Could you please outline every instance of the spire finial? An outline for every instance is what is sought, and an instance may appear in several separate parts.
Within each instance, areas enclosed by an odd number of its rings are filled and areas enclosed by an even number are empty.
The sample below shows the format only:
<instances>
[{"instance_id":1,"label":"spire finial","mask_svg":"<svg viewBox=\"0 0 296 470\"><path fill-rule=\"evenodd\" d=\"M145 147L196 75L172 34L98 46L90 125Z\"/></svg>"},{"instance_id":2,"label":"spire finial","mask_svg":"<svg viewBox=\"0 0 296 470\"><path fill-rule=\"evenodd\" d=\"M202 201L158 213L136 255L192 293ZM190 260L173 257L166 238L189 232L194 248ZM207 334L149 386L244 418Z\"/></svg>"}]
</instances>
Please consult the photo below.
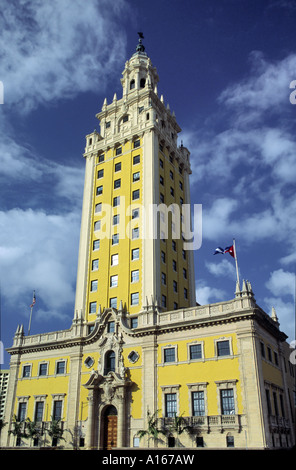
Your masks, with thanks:
<instances>
[{"instance_id":1,"label":"spire finial","mask_svg":"<svg viewBox=\"0 0 296 470\"><path fill-rule=\"evenodd\" d=\"M136 52L145 52L145 48L143 44L142 43L142 39L144 39L144 36L142 32L138 32L139 37L139 41L136 49Z\"/></svg>"}]
</instances>

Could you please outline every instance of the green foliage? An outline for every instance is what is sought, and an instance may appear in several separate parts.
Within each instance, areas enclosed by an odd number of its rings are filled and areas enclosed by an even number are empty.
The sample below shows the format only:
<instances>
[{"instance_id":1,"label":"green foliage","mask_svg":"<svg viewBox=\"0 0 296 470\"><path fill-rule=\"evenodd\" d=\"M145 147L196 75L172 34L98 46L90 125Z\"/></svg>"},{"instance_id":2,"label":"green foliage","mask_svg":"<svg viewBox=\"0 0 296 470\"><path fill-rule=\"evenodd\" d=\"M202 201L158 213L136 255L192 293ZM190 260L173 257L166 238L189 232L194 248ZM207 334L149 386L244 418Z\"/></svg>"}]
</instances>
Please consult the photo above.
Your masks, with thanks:
<instances>
[{"instance_id":1,"label":"green foliage","mask_svg":"<svg viewBox=\"0 0 296 470\"><path fill-rule=\"evenodd\" d=\"M145 436L148 436L148 448L149 446L149 440L152 439L155 441L159 439L159 434L163 434L164 435L166 434L165 430L161 429L157 427L158 417L157 419L158 411L160 410L158 410L152 414L151 414L149 410L147 412L147 429L139 430L136 435L141 439Z\"/></svg>"}]
</instances>

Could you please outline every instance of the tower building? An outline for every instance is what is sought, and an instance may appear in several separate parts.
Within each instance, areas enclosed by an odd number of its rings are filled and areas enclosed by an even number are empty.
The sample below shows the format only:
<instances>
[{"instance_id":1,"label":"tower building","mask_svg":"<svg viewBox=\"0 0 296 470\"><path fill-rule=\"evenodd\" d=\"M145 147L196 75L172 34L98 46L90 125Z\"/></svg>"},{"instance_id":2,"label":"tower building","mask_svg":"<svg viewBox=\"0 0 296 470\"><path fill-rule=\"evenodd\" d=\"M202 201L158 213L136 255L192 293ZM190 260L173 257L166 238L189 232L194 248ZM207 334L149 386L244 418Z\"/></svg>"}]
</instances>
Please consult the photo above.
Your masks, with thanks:
<instances>
[{"instance_id":1,"label":"tower building","mask_svg":"<svg viewBox=\"0 0 296 470\"><path fill-rule=\"evenodd\" d=\"M114 97L112 103L105 101L97 117L101 128L86 136L85 159L85 176L74 315L69 329L26 336L22 324L17 327L12 346L8 350L11 357L4 415L5 426L1 434L1 447L25 446L94 449L110 449L126 447L172 447L178 445L192 449L203 447L210 449L231 447L256 449L290 447L295 444L295 367L290 360L287 336L280 329L279 318L273 309L271 317L257 305L251 283L246 281L236 287L234 297L227 301L206 305L197 305L195 299L195 283L190 218L187 210L190 203L189 176L191 172L189 150L176 142L180 129L174 114L157 93L158 74L146 52L140 35L139 43L135 52L125 65L122 76L122 98ZM157 440L147 433L151 416L161 433ZM185 431L181 435L176 432L175 421L177 417Z\"/></svg>"},{"instance_id":2,"label":"tower building","mask_svg":"<svg viewBox=\"0 0 296 470\"><path fill-rule=\"evenodd\" d=\"M189 152L185 147L177 145L177 136L181 129L177 123L174 115L158 96L157 91L158 75L145 51L140 38L136 52L125 65L121 82L123 91L121 100L116 95L108 106L106 98L101 112L97 114L100 124L100 132L95 131L86 137L85 157L86 161L85 183L79 255L75 311L78 318L84 318L91 327L99 310L111 307L125 309L132 316L144 308L157 304L161 310L170 310L195 305L195 282L192 250L187 252L183 247L182 216L182 205L190 205L189 178L190 171Z\"/></svg>"}]
</instances>

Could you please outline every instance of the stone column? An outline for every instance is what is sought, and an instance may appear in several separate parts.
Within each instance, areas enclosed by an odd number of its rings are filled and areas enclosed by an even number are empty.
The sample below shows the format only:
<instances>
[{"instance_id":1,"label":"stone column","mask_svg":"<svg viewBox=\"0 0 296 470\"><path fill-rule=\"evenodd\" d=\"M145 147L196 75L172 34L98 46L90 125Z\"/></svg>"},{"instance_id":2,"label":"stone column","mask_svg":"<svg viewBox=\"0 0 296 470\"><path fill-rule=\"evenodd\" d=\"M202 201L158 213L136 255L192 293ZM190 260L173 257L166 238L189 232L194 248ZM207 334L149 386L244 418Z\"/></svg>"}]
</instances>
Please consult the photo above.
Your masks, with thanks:
<instances>
[{"instance_id":1,"label":"stone column","mask_svg":"<svg viewBox=\"0 0 296 470\"><path fill-rule=\"evenodd\" d=\"M89 393L87 398L88 402L88 416L87 431L86 448L90 450L94 448L94 401L95 403L94 394L94 389L89 389Z\"/></svg>"}]
</instances>

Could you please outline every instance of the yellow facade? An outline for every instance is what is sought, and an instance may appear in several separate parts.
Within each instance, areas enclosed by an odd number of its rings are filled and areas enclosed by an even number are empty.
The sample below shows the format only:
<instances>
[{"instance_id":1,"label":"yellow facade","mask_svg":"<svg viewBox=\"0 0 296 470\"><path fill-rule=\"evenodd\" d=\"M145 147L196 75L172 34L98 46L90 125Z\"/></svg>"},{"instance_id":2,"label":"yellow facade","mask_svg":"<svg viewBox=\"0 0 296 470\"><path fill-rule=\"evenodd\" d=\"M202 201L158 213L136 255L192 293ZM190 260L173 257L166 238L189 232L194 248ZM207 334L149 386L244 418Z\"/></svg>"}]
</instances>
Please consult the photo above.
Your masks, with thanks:
<instances>
[{"instance_id":1,"label":"yellow facade","mask_svg":"<svg viewBox=\"0 0 296 470\"><path fill-rule=\"evenodd\" d=\"M22 326L18 326L11 349L10 377L5 419L8 424L1 437L2 446L62 446L66 448L96 449L177 445L172 429L173 416L182 416L185 424L190 425L191 432L181 434L182 445L191 449L201 446L209 448L259 448L290 447L296 442L293 427L295 416L293 401L295 370L289 359L286 335L280 331L276 316L270 317L257 306L250 283L244 281L242 289L238 285L234 298L226 302L200 306L195 303L195 283L192 250L185 250L184 206L190 203L189 179L190 171L189 151L176 143L180 129L174 115L157 95L158 76L140 41L137 51L125 65L122 81L123 97L104 104L97 116L100 122L100 133L96 131L86 136L85 160L86 165L77 277L75 308L72 325L68 330L25 336ZM157 413L159 426L167 435L158 441L138 438L139 431L147 429L149 414ZM23 435L12 435L14 414L26 429L26 418L36 422L39 431L31 441ZM53 419L62 426L64 440L52 438L48 431ZM152 205L157 207L157 218L146 218Z\"/></svg>"}]
</instances>

